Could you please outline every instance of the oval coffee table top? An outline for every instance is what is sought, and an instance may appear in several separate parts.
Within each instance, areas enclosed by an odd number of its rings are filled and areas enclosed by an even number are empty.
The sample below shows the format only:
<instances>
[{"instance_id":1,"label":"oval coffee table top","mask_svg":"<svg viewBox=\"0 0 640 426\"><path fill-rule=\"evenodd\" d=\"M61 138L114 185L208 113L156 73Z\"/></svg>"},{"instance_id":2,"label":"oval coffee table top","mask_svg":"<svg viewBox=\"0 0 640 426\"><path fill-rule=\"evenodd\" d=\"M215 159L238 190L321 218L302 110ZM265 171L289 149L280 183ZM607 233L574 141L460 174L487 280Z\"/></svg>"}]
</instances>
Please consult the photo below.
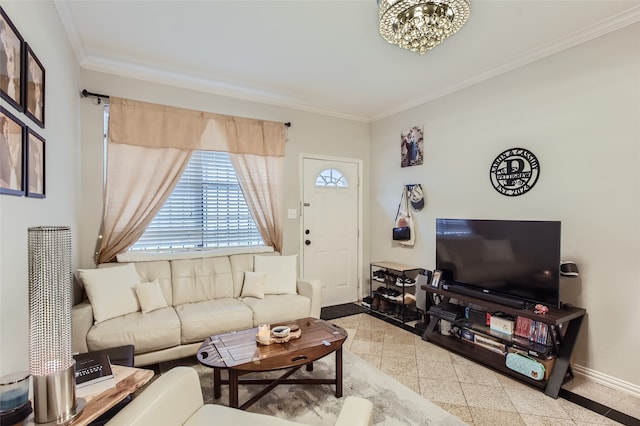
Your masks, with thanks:
<instances>
[{"instance_id":1,"label":"oval coffee table top","mask_svg":"<svg viewBox=\"0 0 640 426\"><path fill-rule=\"evenodd\" d=\"M212 336L206 339L198 350L196 357L201 364L216 368L230 368L243 371L267 371L287 368L311 362L321 358L335 351L342 346L347 337L347 332L342 328L334 325L326 321L314 318L305 318L271 325L280 325L297 325L302 333L298 339L292 339L288 342L265 345L258 344L256 340L258 329L254 328Z\"/></svg>"}]
</instances>

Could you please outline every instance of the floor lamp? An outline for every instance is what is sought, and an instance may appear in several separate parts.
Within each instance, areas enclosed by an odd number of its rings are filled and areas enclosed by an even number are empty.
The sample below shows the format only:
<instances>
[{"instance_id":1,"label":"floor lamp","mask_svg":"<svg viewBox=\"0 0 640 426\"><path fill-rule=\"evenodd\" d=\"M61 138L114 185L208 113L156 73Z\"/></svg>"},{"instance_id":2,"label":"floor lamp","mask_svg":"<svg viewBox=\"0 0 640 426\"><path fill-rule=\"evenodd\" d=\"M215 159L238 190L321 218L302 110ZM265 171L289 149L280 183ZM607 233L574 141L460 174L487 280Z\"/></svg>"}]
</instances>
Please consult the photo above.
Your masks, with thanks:
<instances>
[{"instance_id":1,"label":"floor lamp","mask_svg":"<svg viewBox=\"0 0 640 426\"><path fill-rule=\"evenodd\" d=\"M76 399L75 362L73 358L71 326L72 322L72 278L71 255L71 231L69 227L28 227L29 311L29 368L32 375L35 423L58 424L67 423L81 412L85 405L84 399Z\"/></svg>"}]
</instances>

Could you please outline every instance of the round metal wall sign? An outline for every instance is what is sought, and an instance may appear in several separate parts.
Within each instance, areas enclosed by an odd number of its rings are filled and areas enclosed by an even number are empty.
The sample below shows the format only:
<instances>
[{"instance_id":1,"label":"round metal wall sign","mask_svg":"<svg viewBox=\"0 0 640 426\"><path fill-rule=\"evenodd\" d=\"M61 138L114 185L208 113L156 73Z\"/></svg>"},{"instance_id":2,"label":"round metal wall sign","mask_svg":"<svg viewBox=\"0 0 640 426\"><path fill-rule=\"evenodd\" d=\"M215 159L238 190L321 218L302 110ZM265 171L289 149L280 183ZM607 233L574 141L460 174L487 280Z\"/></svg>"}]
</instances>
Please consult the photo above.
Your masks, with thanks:
<instances>
[{"instance_id":1,"label":"round metal wall sign","mask_svg":"<svg viewBox=\"0 0 640 426\"><path fill-rule=\"evenodd\" d=\"M534 154L527 150L522 148L511 148L498 155L492 164L490 170L490 177L493 187L500 193L507 196L519 196L529 191L536 184L540 171L540 166L538 161Z\"/></svg>"}]
</instances>

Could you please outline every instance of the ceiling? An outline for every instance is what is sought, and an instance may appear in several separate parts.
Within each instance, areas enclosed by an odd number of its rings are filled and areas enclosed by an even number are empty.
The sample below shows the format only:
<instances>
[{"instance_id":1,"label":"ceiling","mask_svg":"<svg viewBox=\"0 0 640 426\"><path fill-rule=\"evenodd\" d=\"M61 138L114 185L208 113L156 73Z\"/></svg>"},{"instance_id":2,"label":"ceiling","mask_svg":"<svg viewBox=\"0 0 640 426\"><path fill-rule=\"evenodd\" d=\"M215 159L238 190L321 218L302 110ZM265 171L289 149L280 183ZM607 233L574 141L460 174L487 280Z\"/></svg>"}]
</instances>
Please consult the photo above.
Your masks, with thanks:
<instances>
[{"instance_id":1,"label":"ceiling","mask_svg":"<svg viewBox=\"0 0 640 426\"><path fill-rule=\"evenodd\" d=\"M211 1L55 0L56 7L82 68L212 93L368 122L405 110L636 22L640 21L640 0L471 0L471 15L466 25L442 44L423 55L401 49L384 41L377 29L377 5L375 0Z\"/></svg>"}]
</instances>

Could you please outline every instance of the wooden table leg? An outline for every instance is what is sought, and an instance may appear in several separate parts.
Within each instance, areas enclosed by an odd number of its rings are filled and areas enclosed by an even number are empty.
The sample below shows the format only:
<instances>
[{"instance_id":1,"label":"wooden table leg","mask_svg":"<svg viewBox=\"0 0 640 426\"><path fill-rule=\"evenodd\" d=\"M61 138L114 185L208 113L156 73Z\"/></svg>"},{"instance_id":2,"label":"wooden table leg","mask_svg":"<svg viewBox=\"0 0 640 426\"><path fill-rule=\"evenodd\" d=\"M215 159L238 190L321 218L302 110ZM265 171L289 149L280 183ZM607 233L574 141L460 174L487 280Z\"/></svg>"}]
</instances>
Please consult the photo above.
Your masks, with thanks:
<instances>
[{"instance_id":1,"label":"wooden table leg","mask_svg":"<svg viewBox=\"0 0 640 426\"><path fill-rule=\"evenodd\" d=\"M216 368L214 368L213 386L214 390L214 398L218 400L221 396L221 373L220 369Z\"/></svg>"},{"instance_id":2,"label":"wooden table leg","mask_svg":"<svg viewBox=\"0 0 640 426\"><path fill-rule=\"evenodd\" d=\"M335 395L339 398L343 396L343 367L342 346L336 350L336 363L335 361L336 367L336 391Z\"/></svg>"},{"instance_id":3,"label":"wooden table leg","mask_svg":"<svg viewBox=\"0 0 640 426\"><path fill-rule=\"evenodd\" d=\"M233 408L238 408L239 404L238 399L238 393L239 379L238 372L232 369L229 369L229 406Z\"/></svg>"},{"instance_id":4,"label":"wooden table leg","mask_svg":"<svg viewBox=\"0 0 640 426\"><path fill-rule=\"evenodd\" d=\"M306 364L306 371L311 372L312 372L314 368L313 363L314 362L309 362L311 363Z\"/></svg>"}]
</instances>

